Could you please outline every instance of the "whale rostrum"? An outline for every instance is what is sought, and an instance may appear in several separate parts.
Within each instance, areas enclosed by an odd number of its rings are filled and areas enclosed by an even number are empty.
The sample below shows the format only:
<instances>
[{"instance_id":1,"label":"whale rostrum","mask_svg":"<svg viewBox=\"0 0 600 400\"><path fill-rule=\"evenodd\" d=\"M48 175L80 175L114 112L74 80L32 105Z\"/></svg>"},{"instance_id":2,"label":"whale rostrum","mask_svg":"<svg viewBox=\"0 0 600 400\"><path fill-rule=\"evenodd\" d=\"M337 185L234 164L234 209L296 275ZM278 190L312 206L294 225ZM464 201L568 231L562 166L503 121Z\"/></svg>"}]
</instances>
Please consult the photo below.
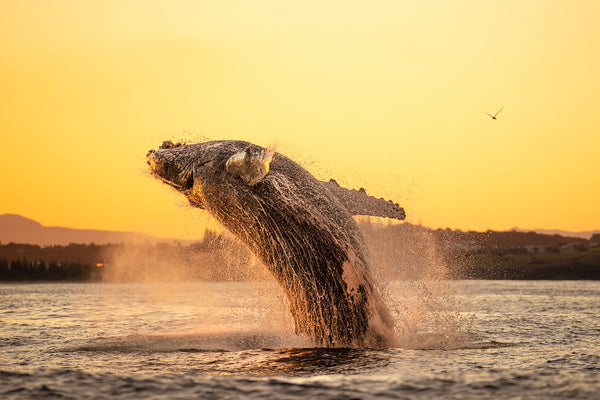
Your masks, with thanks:
<instances>
[{"instance_id":1,"label":"whale rostrum","mask_svg":"<svg viewBox=\"0 0 600 400\"><path fill-rule=\"evenodd\" d=\"M335 181L321 182L298 164L269 148L265 148L242 141L210 141L201 143L180 145L165 141L159 148L148 153L147 160L153 175L183 193L194 206L206 209L226 228L244 242L265 265L285 291L297 333L311 338L316 346L337 347L386 347L394 344L393 321L375 285L369 267L369 256L362 236L352 215L369 215L399 219L405 219L404 210L397 204L367 195L364 190L350 190L340 187Z\"/></svg>"}]
</instances>

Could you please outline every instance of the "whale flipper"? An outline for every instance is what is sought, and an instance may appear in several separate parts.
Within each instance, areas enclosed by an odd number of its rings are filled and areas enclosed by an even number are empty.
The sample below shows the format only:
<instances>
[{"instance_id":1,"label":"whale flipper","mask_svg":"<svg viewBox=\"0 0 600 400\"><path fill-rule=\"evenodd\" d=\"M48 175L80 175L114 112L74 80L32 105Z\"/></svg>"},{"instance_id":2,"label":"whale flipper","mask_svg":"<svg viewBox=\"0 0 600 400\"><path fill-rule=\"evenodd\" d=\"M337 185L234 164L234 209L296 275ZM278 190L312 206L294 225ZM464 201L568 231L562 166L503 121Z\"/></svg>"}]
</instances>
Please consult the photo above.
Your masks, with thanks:
<instances>
[{"instance_id":1,"label":"whale flipper","mask_svg":"<svg viewBox=\"0 0 600 400\"><path fill-rule=\"evenodd\" d=\"M406 216L404 209L396 203L379 198L367 195L366 191L362 188L358 190L342 188L335 180L331 179L330 181L322 183L330 192L336 196L352 215L364 215L380 217L392 218L400 220L404 220Z\"/></svg>"},{"instance_id":2,"label":"whale flipper","mask_svg":"<svg viewBox=\"0 0 600 400\"><path fill-rule=\"evenodd\" d=\"M257 154L254 155L250 146L245 149L245 151L236 153L229 158L226 163L226 171L233 176L241 178L248 186L254 186L264 178L268 172L274 155L274 149L268 148L261 151Z\"/></svg>"}]
</instances>

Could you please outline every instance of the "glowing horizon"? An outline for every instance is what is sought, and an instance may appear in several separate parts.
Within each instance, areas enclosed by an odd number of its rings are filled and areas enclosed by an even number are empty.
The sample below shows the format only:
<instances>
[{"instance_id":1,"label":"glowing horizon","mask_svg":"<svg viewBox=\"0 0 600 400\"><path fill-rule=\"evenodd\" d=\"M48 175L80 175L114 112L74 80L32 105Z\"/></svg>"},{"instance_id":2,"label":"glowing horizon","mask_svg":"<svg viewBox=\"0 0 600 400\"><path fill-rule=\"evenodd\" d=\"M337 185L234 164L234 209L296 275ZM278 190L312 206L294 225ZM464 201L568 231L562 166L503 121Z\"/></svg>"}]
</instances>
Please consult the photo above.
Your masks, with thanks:
<instances>
[{"instance_id":1,"label":"glowing horizon","mask_svg":"<svg viewBox=\"0 0 600 400\"><path fill-rule=\"evenodd\" d=\"M0 159L3 192L0 213L14 213L40 221L43 225L140 232L159 237L197 238L210 222L181 196L148 175L145 154L167 139L243 139L263 146L276 145L277 151L300 163L319 179L333 178L348 188L365 187L369 194L390 199L405 207L410 223L464 230L551 229L582 231L600 229L600 189L595 171L600 171L600 137L596 113L600 105L599 3L586 1L462 2L310 2L292 5L271 0L262 2L142 1L70 2L1 2L0 125L5 152ZM503 108L496 121L485 115Z\"/></svg>"}]
</instances>

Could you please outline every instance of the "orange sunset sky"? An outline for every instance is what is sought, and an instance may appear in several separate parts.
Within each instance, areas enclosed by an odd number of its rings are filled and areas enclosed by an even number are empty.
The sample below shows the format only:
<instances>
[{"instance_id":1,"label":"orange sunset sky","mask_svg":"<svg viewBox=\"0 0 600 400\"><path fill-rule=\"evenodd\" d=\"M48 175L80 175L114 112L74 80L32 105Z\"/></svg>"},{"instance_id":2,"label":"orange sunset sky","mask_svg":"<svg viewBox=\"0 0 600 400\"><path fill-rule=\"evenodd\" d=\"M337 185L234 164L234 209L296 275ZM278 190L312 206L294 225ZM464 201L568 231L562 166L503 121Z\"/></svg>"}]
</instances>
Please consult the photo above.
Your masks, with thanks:
<instances>
[{"instance_id":1,"label":"orange sunset sky","mask_svg":"<svg viewBox=\"0 0 600 400\"><path fill-rule=\"evenodd\" d=\"M592 0L442 1L91 1L0 1L0 131L2 136L0 213L18 213L48 225L145 232L160 237L194 238L200 236L207 220L181 196L146 173L145 153L167 139L243 139L265 146L275 143L277 150L300 163L320 179L334 178L345 187L365 187L368 193L395 200L406 208L409 222L465 230L508 229L512 227L588 230L600 229L600 2ZM482 112L494 113L503 105L504 109L494 121Z\"/></svg>"}]
</instances>

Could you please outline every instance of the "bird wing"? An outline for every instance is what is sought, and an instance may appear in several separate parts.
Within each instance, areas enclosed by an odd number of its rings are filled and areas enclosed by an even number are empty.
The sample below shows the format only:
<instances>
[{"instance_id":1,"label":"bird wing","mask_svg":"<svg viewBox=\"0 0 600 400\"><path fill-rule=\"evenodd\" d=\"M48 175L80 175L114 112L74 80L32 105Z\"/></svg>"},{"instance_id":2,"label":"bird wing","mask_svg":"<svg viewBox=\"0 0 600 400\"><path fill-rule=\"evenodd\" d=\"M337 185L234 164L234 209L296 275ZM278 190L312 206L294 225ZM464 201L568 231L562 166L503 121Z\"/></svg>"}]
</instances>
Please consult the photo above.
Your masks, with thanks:
<instances>
[{"instance_id":1,"label":"bird wing","mask_svg":"<svg viewBox=\"0 0 600 400\"><path fill-rule=\"evenodd\" d=\"M482 112L485 114L493 118L494 116L486 112Z\"/></svg>"},{"instance_id":2,"label":"bird wing","mask_svg":"<svg viewBox=\"0 0 600 400\"><path fill-rule=\"evenodd\" d=\"M503 109L505 107L501 107L494 115L494 117L498 115Z\"/></svg>"}]
</instances>

